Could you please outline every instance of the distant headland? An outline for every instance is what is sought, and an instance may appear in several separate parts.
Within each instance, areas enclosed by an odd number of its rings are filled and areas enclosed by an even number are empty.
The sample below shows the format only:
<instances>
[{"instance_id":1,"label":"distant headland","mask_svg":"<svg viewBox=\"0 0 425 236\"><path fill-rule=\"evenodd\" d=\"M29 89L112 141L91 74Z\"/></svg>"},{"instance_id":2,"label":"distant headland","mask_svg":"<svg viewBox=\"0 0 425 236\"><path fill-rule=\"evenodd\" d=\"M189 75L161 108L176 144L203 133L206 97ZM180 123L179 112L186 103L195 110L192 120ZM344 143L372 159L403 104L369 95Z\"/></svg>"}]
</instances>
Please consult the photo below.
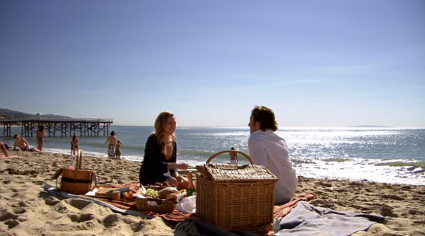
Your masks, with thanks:
<instances>
[{"instance_id":1,"label":"distant headland","mask_svg":"<svg viewBox=\"0 0 425 236\"><path fill-rule=\"evenodd\" d=\"M9 119L17 119L31 117L35 117L38 115L36 114L25 113L23 112L17 111L1 108L0 109L0 118ZM68 116L57 115L51 114L40 114L40 117L45 118L72 118Z\"/></svg>"}]
</instances>

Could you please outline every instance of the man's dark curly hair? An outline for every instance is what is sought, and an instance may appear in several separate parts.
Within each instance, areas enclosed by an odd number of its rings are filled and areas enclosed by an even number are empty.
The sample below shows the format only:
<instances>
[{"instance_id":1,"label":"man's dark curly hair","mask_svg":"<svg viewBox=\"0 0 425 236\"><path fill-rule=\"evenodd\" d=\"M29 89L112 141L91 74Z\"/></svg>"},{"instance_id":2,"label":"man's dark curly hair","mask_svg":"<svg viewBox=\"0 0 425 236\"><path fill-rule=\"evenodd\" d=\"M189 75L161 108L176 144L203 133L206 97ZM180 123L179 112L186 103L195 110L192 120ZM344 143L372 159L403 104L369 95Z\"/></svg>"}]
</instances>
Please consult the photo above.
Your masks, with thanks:
<instances>
[{"instance_id":1,"label":"man's dark curly hair","mask_svg":"<svg viewBox=\"0 0 425 236\"><path fill-rule=\"evenodd\" d=\"M254 122L261 122L260 127L260 129L264 131L268 129L275 131L278 129L278 124L275 118L275 114L274 114L273 110L265 106L255 106L251 113L254 119Z\"/></svg>"}]
</instances>

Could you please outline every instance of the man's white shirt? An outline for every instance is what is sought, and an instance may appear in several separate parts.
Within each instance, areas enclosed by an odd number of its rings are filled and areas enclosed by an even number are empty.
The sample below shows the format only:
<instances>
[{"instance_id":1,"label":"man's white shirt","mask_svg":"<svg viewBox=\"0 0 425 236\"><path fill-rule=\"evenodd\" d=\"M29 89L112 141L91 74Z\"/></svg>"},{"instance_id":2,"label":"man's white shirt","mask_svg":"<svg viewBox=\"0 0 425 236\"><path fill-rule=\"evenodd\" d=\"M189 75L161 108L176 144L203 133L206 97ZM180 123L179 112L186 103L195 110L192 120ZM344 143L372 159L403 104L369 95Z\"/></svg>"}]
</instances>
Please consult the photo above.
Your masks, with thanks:
<instances>
[{"instance_id":1,"label":"man's white shirt","mask_svg":"<svg viewBox=\"0 0 425 236\"><path fill-rule=\"evenodd\" d=\"M292 167L292 163L289 157L289 152L285 140L270 130L263 131L259 130L250 135L248 142L249 154L254 164L262 165L272 172L280 180L276 183L275 194L275 203L280 203L287 202L294 196L298 181L295 171Z\"/></svg>"}]
</instances>

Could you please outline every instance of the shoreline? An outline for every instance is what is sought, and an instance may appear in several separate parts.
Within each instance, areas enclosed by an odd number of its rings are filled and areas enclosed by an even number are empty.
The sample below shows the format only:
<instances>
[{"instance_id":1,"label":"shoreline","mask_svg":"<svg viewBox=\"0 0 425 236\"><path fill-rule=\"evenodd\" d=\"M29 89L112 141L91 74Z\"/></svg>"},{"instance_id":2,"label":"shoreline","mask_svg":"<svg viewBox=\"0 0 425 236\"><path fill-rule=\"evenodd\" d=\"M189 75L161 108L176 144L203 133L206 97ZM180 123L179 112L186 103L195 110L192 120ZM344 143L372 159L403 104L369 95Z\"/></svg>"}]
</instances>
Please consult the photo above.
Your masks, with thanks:
<instances>
[{"instance_id":1,"label":"shoreline","mask_svg":"<svg viewBox=\"0 0 425 236\"><path fill-rule=\"evenodd\" d=\"M317 179L324 179L346 181L357 181L375 183L401 184L416 185L425 185L425 161L413 160L405 160L401 159L395 160L372 160L374 159L360 161L364 164L359 164L359 161L347 166L345 162L349 159L337 159L333 161L332 160L317 160L312 164L307 166L303 165L298 165L298 160L292 160L294 168L295 168L299 176ZM68 150L45 148L44 153L50 153L71 156ZM107 153L84 151L83 155L91 157L103 158L107 159ZM205 162L193 161L182 159L181 162L186 162L193 170L198 165L206 164ZM141 160L132 159L136 156L124 155L123 160L135 162L140 164ZM392 173L390 175L386 174L386 172ZM314 173L310 172L314 168ZM360 178L357 176L364 176ZM384 182L380 180L385 179ZM225 163L217 162L223 164Z\"/></svg>"},{"instance_id":2,"label":"shoreline","mask_svg":"<svg viewBox=\"0 0 425 236\"><path fill-rule=\"evenodd\" d=\"M10 151L10 156L22 156L17 159L0 159L0 231L1 235L76 235L116 234L125 235L172 235L174 226L165 222L159 217L148 219L115 213L108 208L95 204L80 209L75 207L70 199L60 199L56 196L47 194L40 190L46 183L56 186L56 181L51 179L54 173L60 168L66 167L71 161L70 155L46 152L38 153L15 151ZM308 202L315 206L329 208L339 211L351 211L368 214L375 214L390 217L384 224L375 224L367 231L361 231L353 235L425 235L425 185L391 184L342 180L309 178L301 176L296 194L315 192L317 199ZM120 184L138 181L138 174L140 163L128 160L115 160L102 157L83 156L82 168L95 170L100 184ZM46 203L58 200L54 206ZM80 220L71 220L78 216Z\"/></svg>"}]
</instances>

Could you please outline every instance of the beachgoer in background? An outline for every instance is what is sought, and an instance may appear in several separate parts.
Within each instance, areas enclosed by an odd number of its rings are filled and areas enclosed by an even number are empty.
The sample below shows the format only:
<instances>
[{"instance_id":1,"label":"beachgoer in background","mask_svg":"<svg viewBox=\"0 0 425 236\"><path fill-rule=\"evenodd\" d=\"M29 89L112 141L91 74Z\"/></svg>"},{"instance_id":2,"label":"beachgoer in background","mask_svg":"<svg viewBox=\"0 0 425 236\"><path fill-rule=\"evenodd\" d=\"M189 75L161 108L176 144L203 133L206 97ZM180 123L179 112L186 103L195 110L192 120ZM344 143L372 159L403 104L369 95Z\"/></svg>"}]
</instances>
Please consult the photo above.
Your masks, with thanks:
<instances>
[{"instance_id":1,"label":"beachgoer in background","mask_svg":"<svg viewBox=\"0 0 425 236\"><path fill-rule=\"evenodd\" d=\"M8 156L8 152L6 147L3 142L0 142L0 150L4 153L7 158Z\"/></svg>"},{"instance_id":2,"label":"beachgoer in background","mask_svg":"<svg viewBox=\"0 0 425 236\"><path fill-rule=\"evenodd\" d=\"M115 136L115 131L112 131L110 137L109 135L105 143L105 147L109 142L108 151L108 157L113 158L115 158L115 148L117 140L117 138Z\"/></svg>"},{"instance_id":3,"label":"beachgoer in background","mask_svg":"<svg viewBox=\"0 0 425 236\"><path fill-rule=\"evenodd\" d=\"M237 153L231 153L229 154L230 156L230 164L237 164ZM235 151L235 148L234 147L230 147L232 148L229 150L234 151Z\"/></svg>"},{"instance_id":4,"label":"beachgoer in background","mask_svg":"<svg viewBox=\"0 0 425 236\"><path fill-rule=\"evenodd\" d=\"M79 139L77 135L75 134L72 139L71 144L71 155L77 155L79 150Z\"/></svg>"},{"instance_id":5,"label":"beachgoer in background","mask_svg":"<svg viewBox=\"0 0 425 236\"><path fill-rule=\"evenodd\" d=\"M262 165L269 170L279 179L275 186L275 203L286 203L294 196L298 181L295 170L292 168L292 164L289 158L289 151L286 144L286 141L274 132L278 129L278 124L275 118L274 112L269 108L265 106L255 106L251 112L250 121L248 125L250 128L250 136L248 142L249 154L254 164Z\"/></svg>"},{"instance_id":6,"label":"beachgoer in background","mask_svg":"<svg viewBox=\"0 0 425 236\"><path fill-rule=\"evenodd\" d=\"M144 159L141 166L139 174L140 182L143 185L155 184L157 182L161 183L165 182L172 186L176 186L187 189L188 180L178 175L178 169L186 170L188 167L188 163L177 163L178 160L177 155L177 145L174 133L176 129L176 116L169 112L162 112L157 117L154 124L155 132L148 137L145 147L145 152Z\"/></svg>"},{"instance_id":7,"label":"beachgoer in background","mask_svg":"<svg viewBox=\"0 0 425 236\"><path fill-rule=\"evenodd\" d=\"M40 125L38 128L37 132L36 133L36 139L38 146L38 148L41 152L43 148L44 139L44 136L46 136L45 127L44 125Z\"/></svg>"},{"instance_id":8,"label":"beachgoer in background","mask_svg":"<svg viewBox=\"0 0 425 236\"><path fill-rule=\"evenodd\" d=\"M117 143L115 151L115 155L116 159L121 159L121 146L122 144L120 140L117 140Z\"/></svg>"},{"instance_id":9,"label":"beachgoer in background","mask_svg":"<svg viewBox=\"0 0 425 236\"><path fill-rule=\"evenodd\" d=\"M20 150L26 151L41 152L37 148L29 144L23 137L19 137L19 135L15 134L14 137L15 141L14 145L13 150L19 151Z\"/></svg>"}]
</instances>

